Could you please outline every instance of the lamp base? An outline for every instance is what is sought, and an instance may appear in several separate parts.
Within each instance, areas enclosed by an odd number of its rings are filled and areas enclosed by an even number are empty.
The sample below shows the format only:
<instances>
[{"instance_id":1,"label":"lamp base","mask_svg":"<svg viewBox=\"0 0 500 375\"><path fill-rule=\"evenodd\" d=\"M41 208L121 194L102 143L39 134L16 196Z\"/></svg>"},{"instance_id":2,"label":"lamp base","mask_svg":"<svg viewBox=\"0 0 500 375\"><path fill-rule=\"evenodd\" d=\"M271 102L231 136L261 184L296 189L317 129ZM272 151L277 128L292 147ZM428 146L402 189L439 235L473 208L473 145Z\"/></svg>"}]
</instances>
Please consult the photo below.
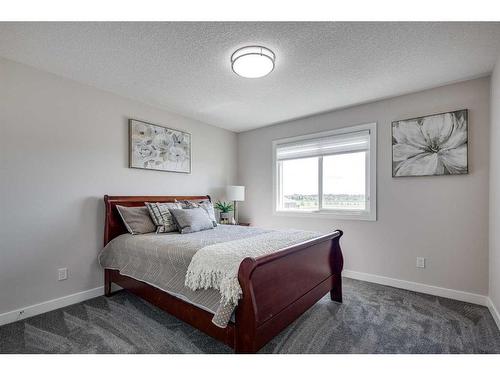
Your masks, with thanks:
<instances>
[{"instance_id":1,"label":"lamp base","mask_svg":"<svg viewBox=\"0 0 500 375\"><path fill-rule=\"evenodd\" d=\"M234 219L235 223L233 224L238 225L238 220L237 205L237 201L233 201L234 203Z\"/></svg>"}]
</instances>

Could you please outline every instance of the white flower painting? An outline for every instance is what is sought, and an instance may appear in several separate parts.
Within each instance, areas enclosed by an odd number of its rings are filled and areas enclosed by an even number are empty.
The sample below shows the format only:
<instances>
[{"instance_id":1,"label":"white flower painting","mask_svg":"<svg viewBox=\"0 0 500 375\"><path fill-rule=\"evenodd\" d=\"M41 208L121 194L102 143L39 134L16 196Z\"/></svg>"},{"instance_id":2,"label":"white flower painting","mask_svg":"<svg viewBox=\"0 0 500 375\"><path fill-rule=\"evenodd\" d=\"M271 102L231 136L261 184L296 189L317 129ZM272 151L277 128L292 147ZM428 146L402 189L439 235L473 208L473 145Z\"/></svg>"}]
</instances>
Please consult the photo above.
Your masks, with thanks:
<instances>
[{"instance_id":1,"label":"white flower painting","mask_svg":"<svg viewBox=\"0 0 500 375\"><path fill-rule=\"evenodd\" d=\"M129 120L130 146L130 168L152 169L156 170L187 173L191 173L191 137L189 133L176 130L135 120Z\"/></svg>"},{"instance_id":2,"label":"white flower painting","mask_svg":"<svg viewBox=\"0 0 500 375\"><path fill-rule=\"evenodd\" d=\"M392 122L392 153L393 177L402 176L418 176L468 174L468 110L459 110L452 112L405 120Z\"/></svg>"}]
</instances>

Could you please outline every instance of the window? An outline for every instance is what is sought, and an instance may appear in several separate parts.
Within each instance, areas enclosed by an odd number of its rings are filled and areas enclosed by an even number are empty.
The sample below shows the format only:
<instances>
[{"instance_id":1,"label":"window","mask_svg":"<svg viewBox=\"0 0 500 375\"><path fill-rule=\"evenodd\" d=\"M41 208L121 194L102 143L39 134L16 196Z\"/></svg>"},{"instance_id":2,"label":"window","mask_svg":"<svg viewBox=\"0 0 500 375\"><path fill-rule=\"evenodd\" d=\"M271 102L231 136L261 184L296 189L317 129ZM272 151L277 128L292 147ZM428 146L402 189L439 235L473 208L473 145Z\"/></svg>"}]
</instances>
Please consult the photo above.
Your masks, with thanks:
<instances>
[{"instance_id":1,"label":"window","mask_svg":"<svg viewBox=\"0 0 500 375\"><path fill-rule=\"evenodd\" d=\"M318 216L370 220L376 220L376 124L367 124L320 133L273 141L274 165L275 198L274 209L275 213L281 215Z\"/></svg>"}]
</instances>

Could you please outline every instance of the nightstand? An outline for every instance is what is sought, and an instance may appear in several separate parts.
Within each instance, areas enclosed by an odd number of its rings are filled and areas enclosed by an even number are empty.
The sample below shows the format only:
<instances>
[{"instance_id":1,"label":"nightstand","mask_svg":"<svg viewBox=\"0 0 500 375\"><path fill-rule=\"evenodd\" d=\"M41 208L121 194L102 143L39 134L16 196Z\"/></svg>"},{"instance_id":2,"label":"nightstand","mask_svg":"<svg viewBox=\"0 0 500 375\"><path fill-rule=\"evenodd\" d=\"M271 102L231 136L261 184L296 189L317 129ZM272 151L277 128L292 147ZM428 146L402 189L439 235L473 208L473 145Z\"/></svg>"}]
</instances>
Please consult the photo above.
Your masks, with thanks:
<instances>
[{"instance_id":1,"label":"nightstand","mask_svg":"<svg viewBox=\"0 0 500 375\"><path fill-rule=\"evenodd\" d=\"M240 222L239 224L234 224L228 223L226 224L220 223L218 224L227 225L232 225L247 226L251 226L251 224L249 223Z\"/></svg>"}]
</instances>

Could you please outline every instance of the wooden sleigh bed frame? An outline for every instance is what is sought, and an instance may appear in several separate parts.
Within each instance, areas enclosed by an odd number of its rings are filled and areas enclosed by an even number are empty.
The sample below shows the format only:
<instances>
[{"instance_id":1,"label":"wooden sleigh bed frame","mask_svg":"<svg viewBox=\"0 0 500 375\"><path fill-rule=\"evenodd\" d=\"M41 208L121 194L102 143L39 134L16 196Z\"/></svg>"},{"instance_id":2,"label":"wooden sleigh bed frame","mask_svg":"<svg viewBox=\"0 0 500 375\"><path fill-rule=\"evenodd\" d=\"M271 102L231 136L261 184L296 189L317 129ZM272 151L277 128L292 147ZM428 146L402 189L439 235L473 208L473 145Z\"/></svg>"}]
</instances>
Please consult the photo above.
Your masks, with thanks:
<instances>
[{"instance_id":1,"label":"wooden sleigh bed frame","mask_svg":"<svg viewBox=\"0 0 500 375\"><path fill-rule=\"evenodd\" d=\"M230 322L226 328L219 328L212 323L213 314L169 294L148 284L120 274L118 270L104 269L104 287L106 296L111 296L111 284L114 283L231 347L237 353L255 353L269 341L329 292L333 301L342 302L342 285L341 274L343 267L343 258L339 242L343 232L338 230L326 235L292 246L262 257L244 259L240 266L238 276L243 295L236 310L235 322ZM145 202L173 202L177 200L196 200L211 199L207 196L112 196L104 195L106 211L104 237L104 245L116 237L127 231L115 206L143 206Z\"/></svg>"}]
</instances>

